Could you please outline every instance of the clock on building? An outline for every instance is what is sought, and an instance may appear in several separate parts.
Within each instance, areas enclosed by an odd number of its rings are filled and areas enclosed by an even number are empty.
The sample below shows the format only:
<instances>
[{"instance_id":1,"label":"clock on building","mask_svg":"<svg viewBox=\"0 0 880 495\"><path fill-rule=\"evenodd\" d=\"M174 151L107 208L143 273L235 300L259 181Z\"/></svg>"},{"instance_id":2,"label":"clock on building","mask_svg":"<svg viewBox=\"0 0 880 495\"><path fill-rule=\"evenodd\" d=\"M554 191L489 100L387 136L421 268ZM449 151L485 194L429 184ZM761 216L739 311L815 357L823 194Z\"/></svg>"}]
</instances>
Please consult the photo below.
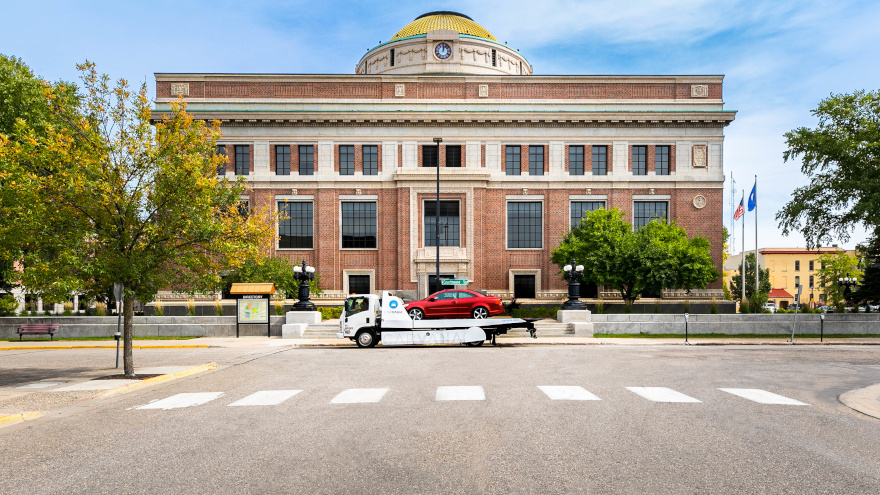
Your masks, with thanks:
<instances>
[{"instance_id":1,"label":"clock on building","mask_svg":"<svg viewBox=\"0 0 880 495\"><path fill-rule=\"evenodd\" d=\"M435 53L436 57L442 60L449 58L452 52L450 46L444 42L440 42L435 47Z\"/></svg>"}]
</instances>

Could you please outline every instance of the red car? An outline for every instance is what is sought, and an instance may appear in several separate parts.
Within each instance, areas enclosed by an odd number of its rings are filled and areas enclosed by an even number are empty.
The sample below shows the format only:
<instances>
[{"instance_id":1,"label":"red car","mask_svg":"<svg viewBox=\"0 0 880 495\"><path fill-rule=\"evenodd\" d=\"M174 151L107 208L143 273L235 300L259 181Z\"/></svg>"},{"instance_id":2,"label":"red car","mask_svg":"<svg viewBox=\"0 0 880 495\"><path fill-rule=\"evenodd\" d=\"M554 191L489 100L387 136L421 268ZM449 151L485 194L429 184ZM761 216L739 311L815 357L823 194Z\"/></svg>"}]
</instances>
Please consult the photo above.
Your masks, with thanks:
<instances>
[{"instance_id":1,"label":"red car","mask_svg":"<svg viewBox=\"0 0 880 495\"><path fill-rule=\"evenodd\" d=\"M440 317L451 318L470 318L481 319L500 314L504 312L500 298L487 296L468 290L453 289L436 292L423 300L410 303L405 306L410 317L414 320L420 320L424 318L436 318Z\"/></svg>"}]
</instances>

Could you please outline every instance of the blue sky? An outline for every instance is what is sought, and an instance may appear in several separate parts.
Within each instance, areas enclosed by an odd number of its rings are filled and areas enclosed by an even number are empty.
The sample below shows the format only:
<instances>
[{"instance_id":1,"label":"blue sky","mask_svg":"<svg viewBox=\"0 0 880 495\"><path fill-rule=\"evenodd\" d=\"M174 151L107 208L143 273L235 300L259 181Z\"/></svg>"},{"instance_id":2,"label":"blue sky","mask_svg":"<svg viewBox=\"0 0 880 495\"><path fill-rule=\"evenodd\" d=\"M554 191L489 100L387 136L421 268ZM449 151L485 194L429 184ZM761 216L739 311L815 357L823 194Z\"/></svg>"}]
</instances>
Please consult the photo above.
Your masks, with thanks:
<instances>
[{"instance_id":1,"label":"blue sky","mask_svg":"<svg viewBox=\"0 0 880 495\"><path fill-rule=\"evenodd\" d=\"M96 62L100 71L136 84L146 81L152 92L154 72L225 72L352 73L361 55L425 11L452 10L469 15L499 39L520 50L541 74L723 74L725 108L739 111L736 120L725 130L725 173L733 172L739 189L751 189L756 173L759 181L759 243L761 247L804 247L804 239L797 233L783 238L774 218L796 187L807 182L796 162L783 163L784 133L797 127L817 124L810 112L820 100L834 93L877 89L880 84L880 1L775 1L701 0L613 1L515 0L497 1L222 1L6 1L0 38L0 53L21 57L38 75L51 80L78 80L74 65L87 59ZM754 248L754 215L746 214L746 249ZM730 225L729 182L725 188L725 225ZM850 247L866 237L860 230L844 245ZM737 252L740 245L742 224L737 223Z\"/></svg>"}]
</instances>

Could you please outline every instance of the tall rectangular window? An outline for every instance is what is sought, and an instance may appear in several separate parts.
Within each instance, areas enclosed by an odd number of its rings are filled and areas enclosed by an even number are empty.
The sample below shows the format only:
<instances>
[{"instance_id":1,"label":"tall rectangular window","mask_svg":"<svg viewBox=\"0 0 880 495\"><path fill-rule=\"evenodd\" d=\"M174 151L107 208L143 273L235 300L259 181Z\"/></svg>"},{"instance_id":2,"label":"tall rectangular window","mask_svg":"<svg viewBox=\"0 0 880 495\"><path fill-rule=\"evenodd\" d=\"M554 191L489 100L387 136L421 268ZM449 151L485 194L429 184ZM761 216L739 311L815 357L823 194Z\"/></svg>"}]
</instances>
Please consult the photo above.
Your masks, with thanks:
<instances>
[{"instance_id":1,"label":"tall rectangular window","mask_svg":"<svg viewBox=\"0 0 880 495\"><path fill-rule=\"evenodd\" d=\"M353 249L369 249L377 247L377 206L376 202L343 202L341 206L342 214L342 248Z\"/></svg>"},{"instance_id":2,"label":"tall rectangular window","mask_svg":"<svg viewBox=\"0 0 880 495\"><path fill-rule=\"evenodd\" d=\"M445 167L461 167L462 162L461 158L462 154L462 147L459 145L454 145L450 146L445 146Z\"/></svg>"},{"instance_id":3,"label":"tall rectangular window","mask_svg":"<svg viewBox=\"0 0 880 495\"><path fill-rule=\"evenodd\" d=\"M592 169L593 175L607 175L607 146L592 146Z\"/></svg>"},{"instance_id":4,"label":"tall rectangular window","mask_svg":"<svg viewBox=\"0 0 880 495\"><path fill-rule=\"evenodd\" d=\"M234 145L235 161L235 175L249 175L249 168L250 164L249 155L249 145Z\"/></svg>"},{"instance_id":5,"label":"tall rectangular window","mask_svg":"<svg viewBox=\"0 0 880 495\"><path fill-rule=\"evenodd\" d=\"M275 167L276 175L290 175L290 145L275 145Z\"/></svg>"},{"instance_id":6,"label":"tall rectangular window","mask_svg":"<svg viewBox=\"0 0 880 495\"><path fill-rule=\"evenodd\" d=\"M495 67L496 65L496 50L492 48L491 52L492 66Z\"/></svg>"},{"instance_id":7,"label":"tall rectangular window","mask_svg":"<svg viewBox=\"0 0 880 495\"><path fill-rule=\"evenodd\" d=\"M221 155L223 158L227 157L226 146L224 145L216 145L216 151L217 155ZM218 164L217 169L217 175L225 175L226 171L226 166L227 160L222 163Z\"/></svg>"},{"instance_id":8,"label":"tall rectangular window","mask_svg":"<svg viewBox=\"0 0 880 495\"><path fill-rule=\"evenodd\" d=\"M794 270L796 271L800 271L800 262L799 260L795 260L794 263Z\"/></svg>"},{"instance_id":9,"label":"tall rectangular window","mask_svg":"<svg viewBox=\"0 0 880 495\"><path fill-rule=\"evenodd\" d=\"M569 146L569 171L570 175L584 175L584 146Z\"/></svg>"},{"instance_id":10,"label":"tall rectangular window","mask_svg":"<svg viewBox=\"0 0 880 495\"><path fill-rule=\"evenodd\" d=\"M800 285L800 277L795 275L794 280L795 287L799 287Z\"/></svg>"},{"instance_id":11,"label":"tall rectangular window","mask_svg":"<svg viewBox=\"0 0 880 495\"><path fill-rule=\"evenodd\" d=\"M580 225L581 221L586 213L600 209L605 208L605 201L572 201L570 207L570 213L571 227L574 228Z\"/></svg>"},{"instance_id":12,"label":"tall rectangular window","mask_svg":"<svg viewBox=\"0 0 880 495\"><path fill-rule=\"evenodd\" d=\"M341 145L339 148L339 171L340 175L354 175L355 153L355 147L352 145Z\"/></svg>"},{"instance_id":13,"label":"tall rectangular window","mask_svg":"<svg viewBox=\"0 0 880 495\"><path fill-rule=\"evenodd\" d=\"M634 205L633 226L636 231L640 229L652 221L657 220L668 221L667 211L668 209L668 203L664 201L635 201Z\"/></svg>"},{"instance_id":14,"label":"tall rectangular window","mask_svg":"<svg viewBox=\"0 0 880 495\"><path fill-rule=\"evenodd\" d=\"M670 146L655 146L655 171L656 175L670 175Z\"/></svg>"},{"instance_id":15,"label":"tall rectangular window","mask_svg":"<svg viewBox=\"0 0 880 495\"><path fill-rule=\"evenodd\" d=\"M362 147L363 159L363 175L378 175L378 146L374 145L366 145Z\"/></svg>"},{"instance_id":16,"label":"tall rectangular window","mask_svg":"<svg viewBox=\"0 0 880 495\"><path fill-rule=\"evenodd\" d=\"M278 229L279 235L279 248L284 249L313 249L313 202L290 202L278 201L279 223Z\"/></svg>"},{"instance_id":17,"label":"tall rectangular window","mask_svg":"<svg viewBox=\"0 0 880 495\"><path fill-rule=\"evenodd\" d=\"M647 175L647 146L632 146L632 175Z\"/></svg>"},{"instance_id":18,"label":"tall rectangular window","mask_svg":"<svg viewBox=\"0 0 880 495\"><path fill-rule=\"evenodd\" d=\"M812 271L814 270L814 260L810 260L809 263L809 270Z\"/></svg>"},{"instance_id":19,"label":"tall rectangular window","mask_svg":"<svg viewBox=\"0 0 880 495\"><path fill-rule=\"evenodd\" d=\"M370 294L370 275L348 275L349 289L349 294Z\"/></svg>"},{"instance_id":20,"label":"tall rectangular window","mask_svg":"<svg viewBox=\"0 0 880 495\"><path fill-rule=\"evenodd\" d=\"M438 147L435 145L422 145L422 167L437 167L439 159L438 158Z\"/></svg>"},{"instance_id":21,"label":"tall rectangular window","mask_svg":"<svg viewBox=\"0 0 880 495\"><path fill-rule=\"evenodd\" d=\"M810 288L814 288L814 276L810 275L812 276L809 276L809 286Z\"/></svg>"},{"instance_id":22,"label":"tall rectangular window","mask_svg":"<svg viewBox=\"0 0 880 495\"><path fill-rule=\"evenodd\" d=\"M460 246L460 226L459 201L440 201L439 234L439 240L440 246ZM424 229L425 235L424 246L429 247L437 246L436 237L437 229L435 228L437 219L436 214L436 200L426 200L424 204Z\"/></svg>"},{"instance_id":23,"label":"tall rectangular window","mask_svg":"<svg viewBox=\"0 0 880 495\"><path fill-rule=\"evenodd\" d=\"M508 202L507 207L507 249L528 248L542 248L542 202Z\"/></svg>"},{"instance_id":24,"label":"tall rectangular window","mask_svg":"<svg viewBox=\"0 0 880 495\"><path fill-rule=\"evenodd\" d=\"M390 66L394 67L395 65L395 49L391 48L393 49L390 49Z\"/></svg>"},{"instance_id":25,"label":"tall rectangular window","mask_svg":"<svg viewBox=\"0 0 880 495\"><path fill-rule=\"evenodd\" d=\"M314 175L314 147L311 145L301 145L298 147L299 157L299 175Z\"/></svg>"},{"instance_id":26,"label":"tall rectangular window","mask_svg":"<svg viewBox=\"0 0 880 495\"><path fill-rule=\"evenodd\" d=\"M544 146L529 146L529 175L544 175Z\"/></svg>"},{"instance_id":27,"label":"tall rectangular window","mask_svg":"<svg viewBox=\"0 0 880 495\"><path fill-rule=\"evenodd\" d=\"M519 145L508 145L505 149L505 167L506 175L521 175L521 150Z\"/></svg>"}]
</instances>

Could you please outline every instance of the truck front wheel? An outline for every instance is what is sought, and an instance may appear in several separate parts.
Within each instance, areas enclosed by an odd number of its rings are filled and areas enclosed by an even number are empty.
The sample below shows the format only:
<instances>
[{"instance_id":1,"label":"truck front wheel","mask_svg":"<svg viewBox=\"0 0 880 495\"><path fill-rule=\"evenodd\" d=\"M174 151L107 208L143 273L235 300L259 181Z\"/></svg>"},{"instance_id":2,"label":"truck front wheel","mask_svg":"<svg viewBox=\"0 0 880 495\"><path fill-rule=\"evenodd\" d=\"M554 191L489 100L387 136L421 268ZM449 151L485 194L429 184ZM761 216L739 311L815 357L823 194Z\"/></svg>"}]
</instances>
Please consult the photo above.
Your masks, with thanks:
<instances>
[{"instance_id":1,"label":"truck front wheel","mask_svg":"<svg viewBox=\"0 0 880 495\"><path fill-rule=\"evenodd\" d=\"M370 348L375 346L379 342L376 336L371 330L363 330L357 334L355 341L358 347L365 348Z\"/></svg>"}]
</instances>

